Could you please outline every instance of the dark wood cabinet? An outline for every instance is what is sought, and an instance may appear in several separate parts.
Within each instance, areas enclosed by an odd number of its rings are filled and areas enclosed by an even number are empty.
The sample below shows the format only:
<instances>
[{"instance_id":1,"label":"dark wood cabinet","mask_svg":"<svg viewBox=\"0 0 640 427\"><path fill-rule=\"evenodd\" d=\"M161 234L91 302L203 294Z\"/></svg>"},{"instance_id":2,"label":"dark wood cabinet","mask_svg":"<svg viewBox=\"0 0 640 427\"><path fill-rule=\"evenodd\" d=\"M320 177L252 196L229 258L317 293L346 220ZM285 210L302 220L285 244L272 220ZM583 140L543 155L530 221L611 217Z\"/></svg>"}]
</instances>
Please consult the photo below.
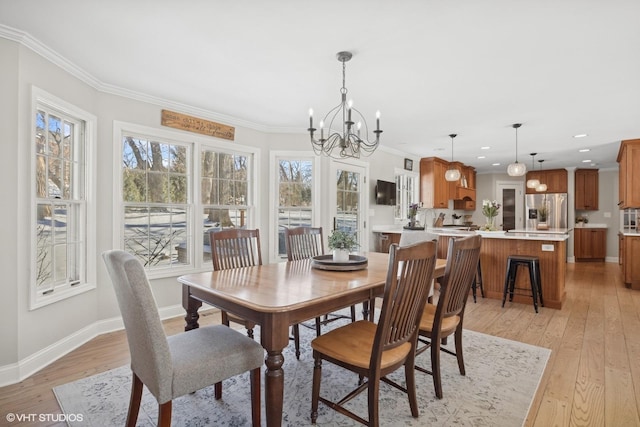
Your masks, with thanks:
<instances>
[{"instance_id":1,"label":"dark wood cabinet","mask_svg":"<svg viewBox=\"0 0 640 427\"><path fill-rule=\"evenodd\" d=\"M575 228L574 233L574 254L576 261L604 261L606 256L606 233L607 229L603 228Z\"/></svg>"},{"instance_id":2,"label":"dark wood cabinet","mask_svg":"<svg viewBox=\"0 0 640 427\"><path fill-rule=\"evenodd\" d=\"M599 173L597 169L577 169L575 172L575 210L598 210L598 197Z\"/></svg>"},{"instance_id":3,"label":"dark wood cabinet","mask_svg":"<svg viewBox=\"0 0 640 427\"><path fill-rule=\"evenodd\" d=\"M619 204L620 209L631 208L640 208L640 166L640 139L622 141L617 160L619 164Z\"/></svg>"},{"instance_id":4,"label":"dark wood cabinet","mask_svg":"<svg viewBox=\"0 0 640 427\"><path fill-rule=\"evenodd\" d=\"M547 190L543 192L539 192L534 188L526 188L526 193L529 194L563 193L568 193L568 175L566 169L551 169L549 170L541 170L528 172L526 175L526 180L533 179L537 179L542 183L547 184Z\"/></svg>"}]
</instances>

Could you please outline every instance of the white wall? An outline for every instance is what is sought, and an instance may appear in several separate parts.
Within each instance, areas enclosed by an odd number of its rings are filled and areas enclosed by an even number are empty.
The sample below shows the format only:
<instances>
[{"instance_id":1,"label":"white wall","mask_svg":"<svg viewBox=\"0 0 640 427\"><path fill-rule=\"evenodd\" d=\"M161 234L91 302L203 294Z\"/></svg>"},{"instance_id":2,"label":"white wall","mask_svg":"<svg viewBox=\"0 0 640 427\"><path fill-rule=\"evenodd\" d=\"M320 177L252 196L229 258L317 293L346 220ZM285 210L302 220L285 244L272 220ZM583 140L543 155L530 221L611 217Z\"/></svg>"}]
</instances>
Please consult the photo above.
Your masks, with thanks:
<instances>
[{"instance_id":1,"label":"white wall","mask_svg":"<svg viewBox=\"0 0 640 427\"><path fill-rule=\"evenodd\" d=\"M160 128L161 109L167 108L214 120L221 114L206 112L172 102L147 99L135 94L124 96L98 90L100 84L89 77L76 78L77 74L66 71L25 46L0 37L0 55L4 64L0 69L0 122L2 126L2 158L0 168L4 209L0 210L0 221L4 245L0 248L0 264L3 274L0 310L0 385L20 380L101 332L118 327L119 311L113 290L100 255L104 251L113 248L113 181L114 150L113 121L121 121ZM35 310L29 311L29 275L30 237L31 172L31 86L42 89L98 117L97 140L97 166L94 172L98 190L96 201L97 209L96 242L97 289ZM236 127L234 144L259 148L259 174L258 227L266 231L261 235L264 252L269 249L269 200L276 195L269 194L269 150L311 151L307 134L272 133L232 123L233 119L225 123ZM181 289L174 277L151 281L159 307L170 311L181 310ZM376 152L373 157L361 159L372 163L370 182L378 178L392 180L394 167L402 167L404 155ZM386 223L394 222L390 209L388 218L379 217ZM18 183L10 187L6 183Z\"/></svg>"},{"instance_id":2,"label":"white wall","mask_svg":"<svg viewBox=\"0 0 640 427\"><path fill-rule=\"evenodd\" d=\"M6 243L0 246L0 269L3 273L0 283L0 291L3 295L0 299L0 366L15 363L18 358L18 338L16 324L18 313L18 276L16 252L18 242L17 211L12 205L18 198L18 187L10 184L18 182L18 120L18 69L10 64L17 64L19 52L18 45L0 38L0 54L3 64L0 68L0 133L0 149L2 153L0 157L0 181L2 185L2 196L4 208L0 210L0 231L1 241Z\"/></svg>"}]
</instances>

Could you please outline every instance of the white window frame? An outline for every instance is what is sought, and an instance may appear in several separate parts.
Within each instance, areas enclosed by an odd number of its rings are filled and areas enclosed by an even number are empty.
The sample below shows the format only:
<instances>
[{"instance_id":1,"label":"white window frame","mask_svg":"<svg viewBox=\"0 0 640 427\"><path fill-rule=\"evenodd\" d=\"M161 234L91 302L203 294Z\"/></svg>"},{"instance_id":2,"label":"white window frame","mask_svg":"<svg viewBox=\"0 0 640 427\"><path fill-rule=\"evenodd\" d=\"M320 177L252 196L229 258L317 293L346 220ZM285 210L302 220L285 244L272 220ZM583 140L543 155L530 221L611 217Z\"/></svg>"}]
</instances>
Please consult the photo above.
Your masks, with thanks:
<instances>
[{"instance_id":1,"label":"white window frame","mask_svg":"<svg viewBox=\"0 0 640 427\"><path fill-rule=\"evenodd\" d=\"M417 172L413 172L398 168L395 168L394 173L394 179L396 183L396 190L399 197L396 198L396 205L394 211L394 224L406 224L407 220L409 205L413 203L420 203L419 190L419 175ZM413 179L413 194L411 195L407 189L407 183L409 179Z\"/></svg>"},{"instance_id":2,"label":"white window frame","mask_svg":"<svg viewBox=\"0 0 640 427\"><path fill-rule=\"evenodd\" d=\"M96 209L95 204L96 185L94 176L96 167L97 118L92 114L33 85L32 90L31 105L30 158L31 194L30 227L31 249L30 254L29 309L32 310L78 295L96 288ZM79 281L71 281L67 279L65 283L56 284L46 290L37 289L36 266L37 262L36 227L38 198L36 192L36 149L35 145L36 135L36 114L38 110L44 110L66 116L83 126L81 140L77 143L84 144L82 148L84 155L80 162L80 176L74 178L77 185L82 185L81 194L74 202L78 207L79 214L78 241L83 243L79 245L76 263L79 273Z\"/></svg>"},{"instance_id":3,"label":"white window frame","mask_svg":"<svg viewBox=\"0 0 640 427\"><path fill-rule=\"evenodd\" d=\"M269 240L271 243L269 249L269 256L270 262L281 262L287 259L281 259L278 253L278 239L279 225L278 221L279 199L279 191L278 189L279 177L278 165L280 160L296 160L311 161L313 173L312 180L312 212L311 216L313 225L317 227L321 226L321 190L320 186L321 180L320 162L318 157L311 151L270 151L270 194L275 195L269 198ZM327 231L323 230L326 242L326 237Z\"/></svg>"},{"instance_id":4,"label":"white window frame","mask_svg":"<svg viewBox=\"0 0 640 427\"><path fill-rule=\"evenodd\" d=\"M248 195L251 199L247 204L247 223L249 227L255 228L260 214L258 207L258 192L257 177L259 177L260 149L232 142L227 142L214 137L209 138L176 131L119 121L114 121L113 129L113 147L114 157L113 172L114 180L113 203L113 247L123 248L124 236L124 229L122 185L122 140L124 135L132 134L149 139L157 138L164 141L173 141L178 144L185 144L190 145L190 157L188 161L190 168L189 176L188 207L188 218L187 233L189 237L189 262L181 266L150 268L146 269L148 277L152 279L171 277L196 271L210 271L212 267L211 261L202 260L203 237L204 227L198 224L205 206L201 202L200 179L201 171L200 158L203 148L231 154L242 154L249 157Z\"/></svg>"}]
</instances>

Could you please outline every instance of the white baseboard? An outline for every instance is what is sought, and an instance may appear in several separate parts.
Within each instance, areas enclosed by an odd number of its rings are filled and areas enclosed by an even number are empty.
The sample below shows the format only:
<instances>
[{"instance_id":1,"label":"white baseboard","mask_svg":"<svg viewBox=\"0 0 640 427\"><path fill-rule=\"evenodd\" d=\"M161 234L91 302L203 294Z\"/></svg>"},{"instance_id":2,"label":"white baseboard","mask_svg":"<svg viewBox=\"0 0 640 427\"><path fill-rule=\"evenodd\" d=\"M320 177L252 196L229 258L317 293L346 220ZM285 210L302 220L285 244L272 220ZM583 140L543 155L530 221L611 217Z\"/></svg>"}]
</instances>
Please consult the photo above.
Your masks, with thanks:
<instances>
[{"instance_id":1,"label":"white baseboard","mask_svg":"<svg viewBox=\"0 0 640 427\"><path fill-rule=\"evenodd\" d=\"M97 321L93 323L17 362L9 365L0 366L0 387L16 383L21 381L37 372L58 359L96 337L102 334L124 329L123 321L121 317L114 318ZM184 316L184 309L180 304L159 309L160 316L163 320L179 316Z\"/></svg>"}]
</instances>

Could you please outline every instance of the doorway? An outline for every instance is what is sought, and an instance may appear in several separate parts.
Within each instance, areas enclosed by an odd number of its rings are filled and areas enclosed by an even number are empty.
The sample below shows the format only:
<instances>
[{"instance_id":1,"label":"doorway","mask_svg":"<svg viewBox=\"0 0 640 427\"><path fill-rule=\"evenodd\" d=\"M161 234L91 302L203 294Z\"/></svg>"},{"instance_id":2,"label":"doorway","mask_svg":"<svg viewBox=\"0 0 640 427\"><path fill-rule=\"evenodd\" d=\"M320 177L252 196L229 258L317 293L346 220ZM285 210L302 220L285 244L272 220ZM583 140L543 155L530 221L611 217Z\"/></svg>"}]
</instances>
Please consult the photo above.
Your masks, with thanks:
<instances>
[{"instance_id":1,"label":"doorway","mask_svg":"<svg viewBox=\"0 0 640 427\"><path fill-rule=\"evenodd\" d=\"M330 194L332 210L331 215L332 216L331 231L336 229L353 233L355 234L360 250L368 250L368 233L365 232L366 226L365 214L369 208L367 203L369 191L366 185L367 168L362 166L349 163L345 163L337 161L333 161L331 165L331 175L334 181L334 189Z\"/></svg>"},{"instance_id":2,"label":"doorway","mask_svg":"<svg viewBox=\"0 0 640 427\"><path fill-rule=\"evenodd\" d=\"M524 229L524 186L522 182L512 181L496 181L496 201L503 207L499 212L497 223L506 231L516 229Z\"/></svg>"}]
</instances>

